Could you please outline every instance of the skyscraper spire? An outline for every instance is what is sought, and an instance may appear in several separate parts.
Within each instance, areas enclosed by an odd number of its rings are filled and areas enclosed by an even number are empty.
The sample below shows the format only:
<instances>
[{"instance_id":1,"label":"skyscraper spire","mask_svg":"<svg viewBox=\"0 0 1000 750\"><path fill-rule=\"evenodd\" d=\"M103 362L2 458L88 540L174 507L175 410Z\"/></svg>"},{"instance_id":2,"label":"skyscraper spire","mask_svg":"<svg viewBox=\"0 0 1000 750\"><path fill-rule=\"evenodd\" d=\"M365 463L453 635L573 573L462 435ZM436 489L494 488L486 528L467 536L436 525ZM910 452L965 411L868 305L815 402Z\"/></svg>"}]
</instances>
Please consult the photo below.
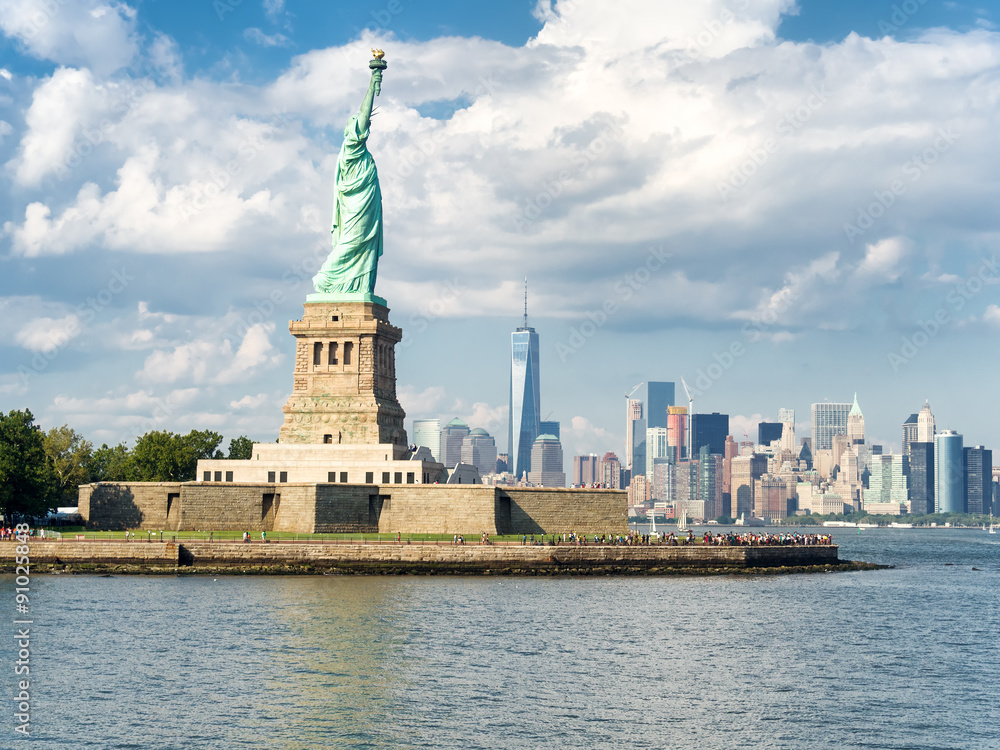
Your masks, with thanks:
<instances>
[{"instance_id":1,"label":"skyscraper spire","mask_svg":"<svg viewBox=\"0 0 1000 750\"><path fill-rule=\"evenodd\" d=\"M528 327L527 304L527 277L525 277L524 282L524 317L523 326L525 329Z\"/></svg>"}]
</instances>

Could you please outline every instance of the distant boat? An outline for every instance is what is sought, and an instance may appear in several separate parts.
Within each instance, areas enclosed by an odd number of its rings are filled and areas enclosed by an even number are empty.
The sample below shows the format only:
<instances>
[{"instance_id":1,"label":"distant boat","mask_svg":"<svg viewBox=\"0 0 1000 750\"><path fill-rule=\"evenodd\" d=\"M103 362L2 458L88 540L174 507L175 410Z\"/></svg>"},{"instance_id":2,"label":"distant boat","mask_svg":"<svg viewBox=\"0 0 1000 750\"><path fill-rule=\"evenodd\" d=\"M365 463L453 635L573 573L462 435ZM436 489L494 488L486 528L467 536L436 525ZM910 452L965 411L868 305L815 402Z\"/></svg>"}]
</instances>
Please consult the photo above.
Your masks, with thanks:
<instances>
[{"instance_id":1,"label":"distant boat","mask_svg":"<svg viewBox=\"0 0 1000 750\"><path fill-rule=\"evenodd\" d=\"M990 521L987 533L992 534L996 534L997 525L993 523L992 518L992 513L990 516Z\"/></svg>"},{"instance_id":2,"label":"distant boat","mask_svg":"<svg viewBox=\"0 0 1000 750\"><path fill-rule=\"evenodd\" d=\"M686 510L686 506L682 511L677 526L678 532L684 532L688 531L688 522Z\"/></svg>"}]
</instances>

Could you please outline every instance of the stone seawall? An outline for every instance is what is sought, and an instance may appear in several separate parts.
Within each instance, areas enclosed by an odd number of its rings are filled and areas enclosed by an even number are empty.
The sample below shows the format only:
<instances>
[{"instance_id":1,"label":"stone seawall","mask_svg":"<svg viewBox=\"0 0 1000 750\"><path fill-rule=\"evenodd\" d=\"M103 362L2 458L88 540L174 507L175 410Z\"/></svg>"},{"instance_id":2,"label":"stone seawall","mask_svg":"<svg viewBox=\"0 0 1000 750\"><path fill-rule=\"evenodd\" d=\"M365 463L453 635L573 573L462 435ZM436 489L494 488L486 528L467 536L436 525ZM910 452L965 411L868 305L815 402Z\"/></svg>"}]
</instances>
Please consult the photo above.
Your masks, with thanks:
<instances>
[{"instance_id":1,"label":"stone seawall","mask_svg":"<svg viewBox=\"0 0 1000 750\"><path fill-rule=\"evenodd\" d=\"M179 560L179 543L171 542L122 541L46 540L32 538L28 544L30 565L45 564L86 564L176 566ZM8 567L16 561L16 549L21 543L14 541L0 541L0 563Z\"/></svg>"},{"instance_id":2,"label":"stone seawall","mask_svg":"<svg viewBox=\"0 0 1000 750\"><path fill-rule=\"evenodd\" d=\"M127 565L151 568L221 569L322 569L346 572L453 572L457 573L504 572L630 573L771 568L798 568L839 564L836 545L756 547L574 546L468 545L403 543L259 543L191 541L174 542L52 541L32 540L29 546L31 565ZM16 555L17 542L0 542L0 565L11 571Z\"/></svg>"}]
</instances>

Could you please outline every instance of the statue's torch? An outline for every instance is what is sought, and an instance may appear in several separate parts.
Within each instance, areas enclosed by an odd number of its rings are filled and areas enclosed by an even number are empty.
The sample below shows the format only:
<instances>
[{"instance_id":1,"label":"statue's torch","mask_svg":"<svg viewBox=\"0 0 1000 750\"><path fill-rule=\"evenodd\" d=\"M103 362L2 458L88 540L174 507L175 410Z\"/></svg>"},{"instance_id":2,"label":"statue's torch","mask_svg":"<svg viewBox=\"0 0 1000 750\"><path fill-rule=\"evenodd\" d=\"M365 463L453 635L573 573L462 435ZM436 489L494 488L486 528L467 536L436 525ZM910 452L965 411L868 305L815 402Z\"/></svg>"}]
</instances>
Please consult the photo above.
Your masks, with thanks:
<instances>
[{"instance_id":1,"label":"statue's torch","mask_svg":"<svg viewBox=\"0 0 1000 750\"><path fill-rule=\"evenodd\" d=\"M387 64L384 60L384 52L380 49L372 49L373 58L369 64L370 69L383 71L387 68ZM380 95L380 77L376 80L375 91L376 96Z\"/></svg>"}]
</instances>

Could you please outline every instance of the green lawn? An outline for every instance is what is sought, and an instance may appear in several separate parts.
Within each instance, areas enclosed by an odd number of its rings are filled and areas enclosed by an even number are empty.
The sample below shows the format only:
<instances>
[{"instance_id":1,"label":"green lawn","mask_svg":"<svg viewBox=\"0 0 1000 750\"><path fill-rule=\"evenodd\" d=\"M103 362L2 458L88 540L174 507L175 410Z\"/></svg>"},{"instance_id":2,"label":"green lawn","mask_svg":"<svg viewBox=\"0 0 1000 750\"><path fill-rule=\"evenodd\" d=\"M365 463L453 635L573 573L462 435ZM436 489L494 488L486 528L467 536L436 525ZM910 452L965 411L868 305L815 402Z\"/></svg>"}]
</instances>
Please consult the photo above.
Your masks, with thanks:
<instances>
[{"instance_id":1,"label":"green lawn","mask_svg":"<svg viewBox=\"0 0 1000 750\"><path fill-rule=\"evenodd\" d=\"M339 541L394 542L398 535L389 533L317 533L313 534L278 532L266 532L268 542L289 541ZM132 533L136 542L149 540L158 541L207 540L211 537L214 541L242 541L243 531L164 531L161 538L160 532L149 532L142 530L136 530ZM73 540L80 536L89 540L125 540L126 531L104 531L84 530L78 527L63 527L52 531L58 531L64 539ZM454 538L452 534L401 534L401 541L415 543L445 542L451 543ZM490 535L491 542L518 544L522 543L522 535ZM478 544L480 540L480 533L465 534L465 544ZM260 532L250 531L251 541L260 542ZM535 535L535 541L552 541L552 534L546 537Z\"/></svg>"}]
</instances>

